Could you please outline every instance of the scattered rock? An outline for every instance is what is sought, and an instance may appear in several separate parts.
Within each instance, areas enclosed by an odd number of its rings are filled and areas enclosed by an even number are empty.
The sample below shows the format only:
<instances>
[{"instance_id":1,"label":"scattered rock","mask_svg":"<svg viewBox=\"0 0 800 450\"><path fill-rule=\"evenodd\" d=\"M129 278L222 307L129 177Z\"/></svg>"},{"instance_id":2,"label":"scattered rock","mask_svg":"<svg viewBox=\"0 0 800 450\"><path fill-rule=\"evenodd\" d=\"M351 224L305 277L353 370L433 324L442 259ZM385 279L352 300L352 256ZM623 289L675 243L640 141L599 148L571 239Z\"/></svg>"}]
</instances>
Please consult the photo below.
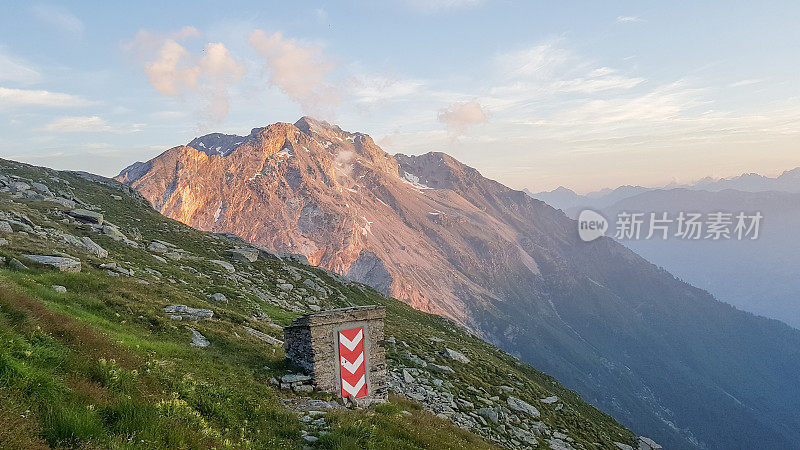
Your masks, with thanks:
<instances>
[{"instance_id":1,"label":"scattered rock","mask_svg":"<svg viewBox=\"0 0 800 450\"><path fill-rule=\"evenodd\" d=\"M447 348L446 348L440 353L446 357L465 364L470 363L470 359L460 352Z\"/></svg>"},{"instance_id":2,"label":"scattered rock","mask_svg":"<svg viewBox=\"0 0 800 450\"><path fill-rule=\"evenodd\" d=\"M661 450L664 448L655 442L651 439L643 436L639 436L637 440L638 450Z\"/></svg>"},{"instance_id":3,"label":"scattered rock","mask_svg":"<svg viewBox=\"0 0 800 450\"><path fill-rule=\"evenodd\" d=\"M427 368L434 372L439 372L451 374L454 374L455 372L451 367L444 365L431 364L433 363L427 365Z\"/></svg>"},{"instance_id":4,"label":"scattered rock","mask_svg":"<svg viewBox=\"0 0 800 450\"><path fill-rule=\"evenodd\" d=\"M220 303L228 303L228 300L224 294L220 293L216 293L208 296L208 298L215 302Z\"/></svg>"},{"instance_id":5,"label":"scattered rock","mask_svg":"<svg viewBox=\"0 0 800 450\"><path fill-rule=\"evenodd\" d=\"M26 270L29 268L17 259L16 258L12 258L9 264L11 268L15 269L16 270Z\"/></svg>"},{"instance_id":6,"label":"scattered rock","mask_svg":"<svg viewBox=\"0 0 800 450\"><path fill-rule=\"evenodd\" d=\"M213 311L206 309L192 308L185 305L169 305L164 307L164 311L169 314L171 319L185 321L197 321L212 318L214 314Z\"/></svg>"},{"instance_id":7,"label":"scattered rock","mask_svg":"<svg viewBox=\"0 0 800 450\"><path fill-rule=\"evenodd\" d=\"M476 409L476 413L482 417L494 423L499 423L499 415L497 411L491 408L481 408L477 410Z\"/></svg>"},{"instance_id":8,"label":"scattered rock","mask_svg":"<svg viewBox=\"0 0 800 450\"><path fill-rule=\"evenodd\" d=\"M281 283L283 284L278 284L277 287L283 291L288 292L294 289L294 287L292 284L288 283Z\"/></svg>"},{"instance_id":9,"label":"scattered rock","mask_svg":"<svg viewBox=\"0 0 800 450\"><path fill-rule=\"evenodd\" d=\"M77 203L71 200L61 197L49 197L44 200L47 201L52 202L60 205L67 209L73 209L77 207Z\"/></svg>"},{"instance_id":10,"label":"scattered rock","mask_svg":"<svg viewBox=\"0 0 800 450\"><path fill-rule=\"evenodd\" d=\"M218 265L230 273L235 273L235 267L231 264L225 261L217 260L212 260L209 262L211 262Z\"/></svg>"},{"instance_id":11,"label":"scattered rock","mask_svg":"<svg viewBox=\"0 0 800 450\"><path fill-rule=\"evenodd\" d=\"M633 450L635 449L631 446L623 443L618 442L614 442L614 445L620 450Z\"/></svg>"},{"instance_id":12,"label":"scattered rock","mask_svg":"<svg viewBox=\"0 0 800 450\"><path fill-rule=\"evenodd\" d=\"M26 183L18 181L16 181L8 184L8 188L13 192L19 192L26 191L31 189L30 185Z\"/></svg>"},{"instance_id":13,"label":"scattered rock","mask_svg":"<svg viewBox=\"0 0 800 450\"><path fill-rule=\"evenodd\" d=\"M192 335L192 339L191 346L194 347L198 347L202 348L207 347L211 344L210 343L207 338L198 331L190 327L186 327L191 331Z\"/></svg>"},{"instance_id":14,"label":"scattered rock","mask_svg":"<svg viewBox=\"0 0 800 450\"><path fill-rule=\"evenodd\" d=\"M32 182L34 183L31 183L31 187L39 192L44 195L49 196L47 197L52 197L53 195L49 188L45 185L41 183L36 182Z\"/></svg>"},{"instance_id":15,"label":"scattered rock","mask_svg":"<svg viewBox=\"0 0 800 450\"><path fill-rule=\"evenodd\" d=\"M81 261L69 258L43 255L22 255L26 258L37 263L52 267L61 272L72 273L81 272Z\"/></svg>"},{"instance_id":16,"label":"scattered rock","mask_svg":"<svg viewBox=\"0 0 800 450\"><path fill-rule=\"evenodd\" d=\"M105 258L109 255L108 251L103 248L88 237L81 237L80 241L85 249L91 254L99 258Z\"/></svg>"},{"instance_id":17,"label":"scattered rock","mask_svg":"<svg viewBox=\"0 0 800 450\"><path fill-rule=\"evenodd\" d=\"M311 381L312 377L308 375L297 373L299 374L288 374L281 377L281 382L286 383L291 383L304 382Z\"/></svg>"},{"instance_id":18,"label":"scattered rock","mask_svg":"<svg viewBox=\"0 0 800 450\"><path fill-rule=\"evenodd\" d=\"M126 236L121 232L117 226L107 224L102 226L101 233L108 236L112 239L116 241L124 241L128 240Z\"/></svg>"},{"instance_id":19,"label":"scattered rock","mask_svg":"<svg viewBox=\"0 0 800 450\"><path fill-rule=\"evenodd\" d=\"M257 261L259 254L258 249L252 248L235 248L230 250L230 252L233 258L242 262L251 263Z\"/></svg>"},{"instance_id":20,"label":"scattered rock","mask_svg":"<svg viewBox=\"0 0 800 450\"><path fill-rule=\"evenodd\" d=\"M67 291L66 287L58 285L53 285L52 288L55 292L60 293L66 293Z\"/></svg>"},{"instance_id":21,"label":"scattered rock","mask_svg":"<svg viewBox=\"0 0 800 450\"><path fill-rule=\"evenodd\" d=\"M284 342L280 340L266 334L258 330L246 326L242 327L252 336L263 341L276 346L283 346Z\"/></svg>"},{"instance_id":22,"label":"scattered rock","mask_svg":"<svg viewBox=\"0 0 800 450\"><path fill-rule=\"evenodd\" d=\"M151 242L147 249L152 252L157 253L163 254L168 252L169 250L167 246L158 241L155 241Z\"/></svg>"},{"instance_id":23,"label":"scattered rock","mask_svg":"<svg viewBox=\"0 0 800 450\"><path fill-rule=\"evenodd\" d=\"M436 337L429 337L428 339L433 342L439 343L444 342L444 340L440 338Z\"/></svg>"},{"instance_id":24,"label":"scattered rock","mask_svg":"<svg viewBox=\"0 0 800 450\"><path fill-rule=\"evenodd\" d=\"M102 225L104 219L102 214L84 209L79 208L68 212L69 215L82 222L87 223L91 223L99 225Z\"/></svg>"},{"instance_id":25,"label":"scattered rock","mask_svg":"<svg viewBox=\"0 0 800 450\"><path fill-rule=\"evenodd\" d=\"M0 238L0 246L4 246L8 244L8 240L4 239L5 238Z\"/></svg>"},{"instance_id":26,"label":"scattered rock","mask_svg":"<svg viewBox=\"0 0 800 450\"><path fill-rule=\"evenodd\" d=\"M533 406L523 400L513 396L509 396L507 400L508 405L511 409L516 411L525 413L535 418L537 418L541 416L540 412Z\"/></svg>"}]
</instances>

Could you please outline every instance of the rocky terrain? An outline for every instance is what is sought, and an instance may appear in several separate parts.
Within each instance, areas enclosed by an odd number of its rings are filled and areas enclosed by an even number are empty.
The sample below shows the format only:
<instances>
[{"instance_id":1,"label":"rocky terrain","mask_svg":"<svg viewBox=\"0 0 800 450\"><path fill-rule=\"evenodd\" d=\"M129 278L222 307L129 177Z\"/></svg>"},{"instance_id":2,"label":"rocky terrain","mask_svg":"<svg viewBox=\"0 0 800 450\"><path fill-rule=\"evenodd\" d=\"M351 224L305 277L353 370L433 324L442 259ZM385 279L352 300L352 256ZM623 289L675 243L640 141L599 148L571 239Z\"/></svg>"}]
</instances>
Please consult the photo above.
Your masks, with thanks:
<instances>
[{"instance_id":1,"label":"rocky terrain","mask_svg":"<svg viewBox=\"0 0 800 450\"><path fill-rule=\"evenodd\" d=\"M0 422L0 448L88 447L171 448L241 447L246 448L363 448L368 446L411 448L449 448L660 449L648 438L639 438L556 381L462 330L450 320L419 312L368 287L311 265L294 255L279 255L230 235L201 232L159 215L137 192L114 181L86 174L58 172L0 159ZM330 395L312 391L305 374L285 364L281 329L300 314L329 308L368 304L385 304L390 402L365 410L348 409Z\"/></svg>"},{"instance_id":2,"label":"rocky terrain","mask_svg":"<svg viewBox=\"0 0 800 450\"><path fill-rule=\"evenodd\" d=\"M609 238L586 243L579 240L575 222L544 203L481 176L479 172L440 152L417 156L387 155L367 136L304 117L294 124L280 123L253 130L249 136L207 135L123 171L117 179L137 190L163 214L202 230L230 233L276 252L299 252L315 265L370 285L417 308L448 317L485 340L552 375L627 426L672 448L718 448L791 447L800 441L800 387L791 381L800 377L800 333L784 325L735 310L651 264Z\"/></svg>"}]
</instances>

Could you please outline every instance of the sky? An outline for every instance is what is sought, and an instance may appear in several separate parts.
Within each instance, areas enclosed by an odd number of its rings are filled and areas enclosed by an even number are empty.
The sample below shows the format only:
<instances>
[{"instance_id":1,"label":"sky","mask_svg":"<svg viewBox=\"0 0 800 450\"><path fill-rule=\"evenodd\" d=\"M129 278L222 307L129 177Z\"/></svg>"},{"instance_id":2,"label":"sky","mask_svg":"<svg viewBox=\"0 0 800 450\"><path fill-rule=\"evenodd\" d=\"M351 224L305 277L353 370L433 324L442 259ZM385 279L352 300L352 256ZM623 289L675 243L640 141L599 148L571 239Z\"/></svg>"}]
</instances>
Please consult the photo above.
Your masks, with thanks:
<instances>
[{"instance_id":1,"label":"sky","mask_svg":"<svg viewBox=\"0 0 800 450\"><path fill-rule=\"evenodd\" d=\"M84 170L112 177L131 163L148 159L210 131L247 135L251 129L277 122L293 122L305 114L337 124L346 130L368 133L386 152L412 154L443 151L514 189L549 190L561 185L583 192L627 184L654 186L755 172L773 176L800 164L800 3L736 1L614 2L455 0L407 0L320 2L38 2L5 0L0 18L0 157L61 169Z\"/></svg>"}]
</instances>

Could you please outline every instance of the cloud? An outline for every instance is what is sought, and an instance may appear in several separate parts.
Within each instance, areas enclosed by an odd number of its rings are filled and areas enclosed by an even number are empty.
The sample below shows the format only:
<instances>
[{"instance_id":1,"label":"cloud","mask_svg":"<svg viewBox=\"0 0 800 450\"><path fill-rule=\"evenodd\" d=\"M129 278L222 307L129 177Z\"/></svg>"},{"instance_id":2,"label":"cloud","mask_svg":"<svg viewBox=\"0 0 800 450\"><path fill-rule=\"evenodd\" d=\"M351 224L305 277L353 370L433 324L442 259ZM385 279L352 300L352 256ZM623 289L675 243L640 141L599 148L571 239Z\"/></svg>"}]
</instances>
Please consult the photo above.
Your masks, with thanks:
<instances>
[{"instance_id":1,"label":"cloud","mask_svg":"<svg viewBox=\"0 0 800 450\"><path fill-rule=\"evenodd\" d=\"M57 132L97 132L110 131L111 127L103 119L98 116L78 116L74 117L65 117L57 119L49 123L42 128L44 131Z\"/></svg>"},{"instance_id":2,"label":"cloud","mask_svg":"<svg viewBox=\"0 0 800 450\"><path fill-rule=\"evenodd\" d=\"M219 122L228 115L230 99L228 86L240 80L245 72L245 67L237 62L230 54L229 50L222 43L208 43L205 47L205 55L199 62L198 66L202 75L207 79L202 89L204 97L207 101L204 112L207 119L215 122Z\"/></svg>"},{"instance_id":3,"label":"cloud","mask_svg":"<svg viewBox=\"0 0 800 450\"><path fill-rule=\"evenodd\" d=\"M124 127L114 127L107 123L107 121L98 116L72 116L59 118L47 124L41 128L43 131L64 133L65 132L69 133L74 132L107 132L127 134L141 131L144 125L142 124L134 124Z\"/></svg>"},{"instance_id":4,"label":"cloud","mask_svg":"<svg viewBox=\"0 0 800 450\"><path fill-rule=\"evenodd\" d=\"M744 79L746 80L742 80L735 82L729 84L728 87L734 88L735 87L740 87L747 86L760 83L764 81L763 79Z\"/></svg>"},{"instance_id":5,"label":"cloud","mask_svg":"<svg viewBox=\"0 0 800 450\"><path fill-rule=\"evenodd\" d=\"M24 84L36 83L41 80L41 75L37 70L32 67L25 61L14 57L7 53L4 47L0 46L0 82L14 82Z\"/></svg>"},{"instance_id":6,"label":"cloud","mask_svg":"<svg viewBox=\"0 0 800 450\"><path fill-rule=\"evenodd\" d=\"M524 49L502 53L495 56L494 63L498 71L508 78L543 79L549 78L557 71L563 68L568 61L574 57L572 53L560 46L560 39L551 39Z\"/></svg>"},{"instance_id":7,"label":"cloud","mask_svg":"<svg viewBox=\"0 0 800 450\"><path fill-rule=\"evenodd\" d=\"M445 11L474 8L484 3L484 0L404 0L404 3L413 10L424 13L435 13Z\"/></svg>"},{"instance_id":8,"label":"cloud","mask_svg":"<svg viewBox=\"0 0 800 450\"><path fill-rule=\"evenodd\" d=\"M261 30L255 30L250 34L249 43L258 53L266 59L266 67L270 73L269 78L270 84L276 86L294 100L299 103L305 113L314 114L323 114L339 103L340 99L336 88L326 80L334 69L334 64L323 55L321 48L313 45L302 45L294 39L284 38L281 32L277 32L270 35Z\"/></svg>"},{"instance_id":9,"label":"cloud","mask_svg":"<svg viewBox=\"0 0 800 450\"><path fill-rule=\"evenodd\" d=\"M357 104L380 104L392 100L403 98L408 98L417 95L424 85L423 81L410 79L396 79L383 76L359 76L350 78L347 82L348 88L348 93L353 96L354 100Z\"/></svg>"},{"instance_id":10,"label":"cloud","mask_svg":"<svg viewBox=\"0 0 800 450\"><path fill-rule=\"evenodd\" d=\"M642 22L643 20L636 16L619 16L615 19L617 23L629 23Z\"/></svg>"},{"instance_id":11,"label":"cloud","mask_svg":"<svg viewBox=\"0 0 800 450\"><path fill-rule=\"evenodd\" d=\"M79 35L83 33L84 29L84 24L80 19L66 9L53 5L38 4L32 7L32 11L34 16L41 21L62 31L70 34Z\"/></svg>"},{"instance_id":12,"label":"cloud","mask_svg":"<svg viewBox=\"0 0 800 450\"><path fill-rule=\"evenodd\" d=\"M191 61L191 55L182 45L171 39L167 39L160 48L156 60L145 64L144 70L154 88L164 95L171 96L180 96L185 90L197 90L197 79L200 74L200 68Z\"/></svg>"},{"instance_id":13,"label":"cloud","mask_svg":"<svg viewBox=\"0 0 800 450\"><path fill-rule=\"evenodd\" d=\"M95 103L74 95L43 90L34 90L16 89L0 87L0 110L4 107L25 106L67 107L78 107L91 105Z\"/></svg>"},{"instance_id":14,"label":"cloud","mask_svg":"<svg viewBox=\"0 0 800 450\"><path fill-rule=\"evenodd\" d=\"M234 59L225 45L221 43L209 43L205 45L202 57L193 54L179 42L191 38L196 38L201 35L195 27L185 27L168 35L158 35L141 29L130 43L123 45L123 49L137 55L143 62L143 69L153 87L163 95L171 97L183 97L189 94L196 94L202 103L198 113L204 122L219 123L228 115L230 100L229 88L244 76L245 67Z\"/></svg>"},{"instance_id":15,"label":"cloud","mask_svg":"<svg viewBox=\"0 0 800 450\"><path fill-rule=\"evenodd\" d=\"M475 100L467 102L453 104L441 111L438 116L438 120L446 125L447 130L450 134L455 136L463 134L471 127L478 124L485 123L488 121L486 113L481 105Z\"/></svg>"},{"instance_id":16,"label":"cloud","mask_svg":"<svg viewBox=\"0 0 800 450\"><path fill-rule=\"evenodd\" d=\"M553 108L569 99L580 97L593 97L599 94L610 94L630 90L645 84L647 80L641 77L633 77L622 74L612 68L600 65L564 47L562 39L549 39L526 48L499 53L492 59L496 84L489 89L490 96L483 99L483 104L491 107L493 111L500 113L529 114L532 105L537 104L541 108Z\"/></svg>"}]
</instances>

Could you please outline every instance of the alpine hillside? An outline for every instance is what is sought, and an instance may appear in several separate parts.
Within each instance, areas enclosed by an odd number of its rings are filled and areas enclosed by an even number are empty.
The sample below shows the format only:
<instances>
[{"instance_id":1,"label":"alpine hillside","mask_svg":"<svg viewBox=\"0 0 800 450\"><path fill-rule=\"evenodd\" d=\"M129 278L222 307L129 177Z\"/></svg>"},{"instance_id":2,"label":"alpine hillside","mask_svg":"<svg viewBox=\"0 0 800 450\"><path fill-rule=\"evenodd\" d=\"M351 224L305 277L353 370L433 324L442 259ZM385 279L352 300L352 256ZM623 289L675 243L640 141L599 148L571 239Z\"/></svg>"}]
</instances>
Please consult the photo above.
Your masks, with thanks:
<instances>
[{"instance_id":1,"label":"alpine hillside","mask_svg":"<svg viewBox=\"0 0 800 450\"><path fill-rule=\"evenodd\" d=\"M150 161L127 168L116 179L135 188L162 214L202 230L232 233L271 250L304 254L311 263L370 285L421 310L447 316L475 334L553 376L634 431L648 435L669 448L797 448L800 444L800 384L800 332L783 324L744 313L679 280L609 238L586 243L579 240L575 222L549 205L481 176L479 172L440 152L411 156L386 154L366 134L346 132L327 123L302 117L296 124L280 123L255 129L247 136L210 134L169 150Z\"/></svg>"}]
</instances>

